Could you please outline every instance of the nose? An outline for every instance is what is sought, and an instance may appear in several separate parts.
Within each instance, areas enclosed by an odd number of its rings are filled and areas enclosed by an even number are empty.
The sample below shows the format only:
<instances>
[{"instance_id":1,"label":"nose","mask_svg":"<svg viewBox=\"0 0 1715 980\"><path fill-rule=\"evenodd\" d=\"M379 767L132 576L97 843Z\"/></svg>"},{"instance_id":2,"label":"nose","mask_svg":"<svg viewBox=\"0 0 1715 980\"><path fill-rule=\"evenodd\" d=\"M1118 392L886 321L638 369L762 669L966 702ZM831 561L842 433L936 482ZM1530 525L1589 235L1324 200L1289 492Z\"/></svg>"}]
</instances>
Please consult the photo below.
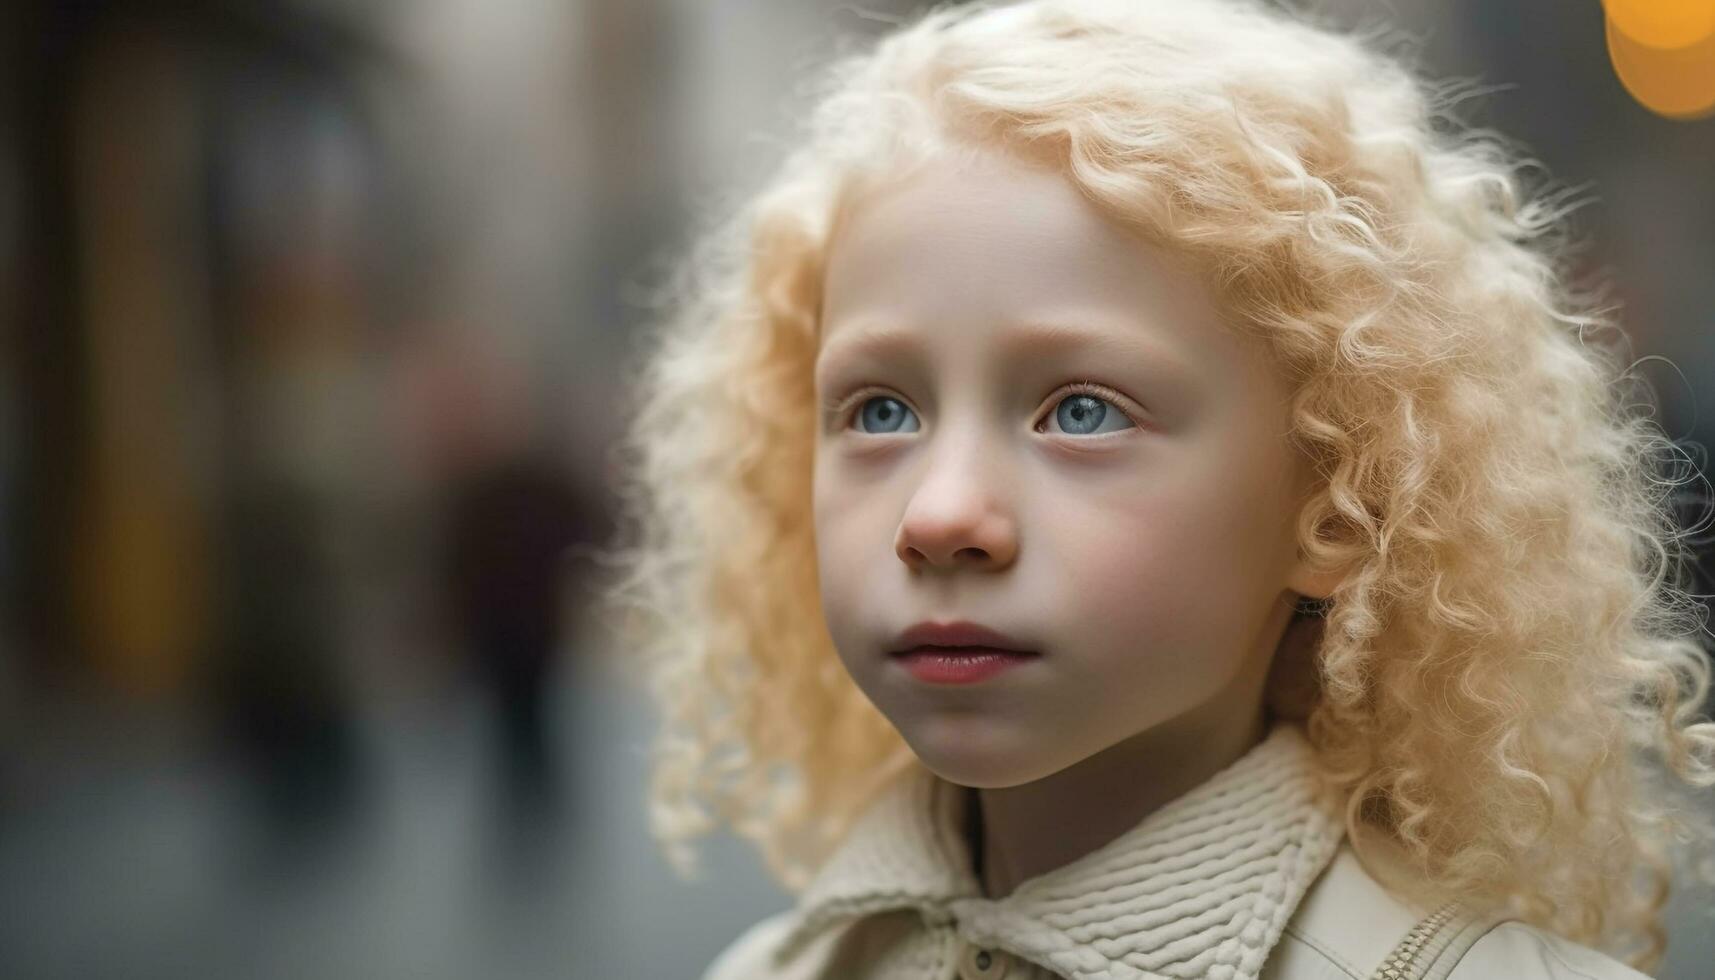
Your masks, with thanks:
<instances>
[{"instance_id":1,"label":"nose","mask_svg":"<svg viewBox=\"0 0 1715 980\"><path fill-rule=\"evenodd\" d=\"M986 478L981 466L959 465L958 461L949 459L927 477L910 500L896 535L896 555L913 570L964 565L998 569L1011 565L1017 554L1017 523L994 490L994 480Z\"/></svg>"}]
</instances>

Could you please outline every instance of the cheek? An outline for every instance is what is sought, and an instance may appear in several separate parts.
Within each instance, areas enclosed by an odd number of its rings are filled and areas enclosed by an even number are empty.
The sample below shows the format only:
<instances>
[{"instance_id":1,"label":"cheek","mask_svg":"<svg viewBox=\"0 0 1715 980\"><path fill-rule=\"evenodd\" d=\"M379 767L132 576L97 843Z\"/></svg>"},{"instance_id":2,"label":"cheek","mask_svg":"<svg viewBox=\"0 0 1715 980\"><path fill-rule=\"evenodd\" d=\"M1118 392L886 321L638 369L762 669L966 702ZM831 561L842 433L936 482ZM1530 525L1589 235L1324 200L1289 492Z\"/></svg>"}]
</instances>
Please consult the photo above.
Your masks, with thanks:
<instances>
[{"instance_id":1,"label":"cheek","mask_svg":"<svg viewBox=\"0 0 1715 980\"><path fill-rule=\"evenodd\" d=\"M873 563L864 558L876 549L876 516L867 512L876 502L841 494L818 491L814 497L813 518L820 598L829 633L843 659L849 656L859 636L865 636L861 604L865 574L873 572Z\"/></svg>"},{"instance_id":2,"label":"cheek","mask_svg":"<svg viewBox=\"0 0 1715 980\"><path fill-rule=\"evenodd\" d=\"M1275 530L1268 519L1270 503L1234 486L1187 481L1151 492L1116 494L1080 509L1077 519L1058 518L1050 534L1056 539L1054 566L1065 570L1063 600L1068 625L1093 649L1126 650L1129 654L1173 661L1223 659L1242 651L1245 626L1259 613L1259 596L1268 592Z\"/></svg>"},{"instance_id":3,"label":"cheek","mask_svg":"<svg viewBox=\"0 0 1715 980\"><path fill-rule=\"evenodd\" d=\"M1097 649L1136 642L1159 648L1179 646L1186 638L1186 621L1205 589L1215 560L1207 551L1196 517L1171 497L1153 495L1084 511L1078 519L1060 523L1055 567L1066 571L1066 605L1075 628L1093 633L1083 638Z\"/></svg>"}]
</instances>

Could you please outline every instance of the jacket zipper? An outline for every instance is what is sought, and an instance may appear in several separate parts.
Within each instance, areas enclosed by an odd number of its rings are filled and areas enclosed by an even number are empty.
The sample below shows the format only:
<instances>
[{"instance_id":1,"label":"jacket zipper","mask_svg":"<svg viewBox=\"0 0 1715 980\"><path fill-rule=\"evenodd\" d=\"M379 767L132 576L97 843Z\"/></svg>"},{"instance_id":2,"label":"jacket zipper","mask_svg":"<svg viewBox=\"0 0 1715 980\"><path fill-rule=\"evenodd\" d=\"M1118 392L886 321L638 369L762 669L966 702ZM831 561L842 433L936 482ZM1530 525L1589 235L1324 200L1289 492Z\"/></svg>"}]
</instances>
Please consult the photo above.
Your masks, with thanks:
<instances>
[{"instance_id":1,"label":"jacket zipper","mask_svg":"<svg viewBox=\"0 0 1715 980\"><path fill-rule=\"evenodd\" d=\"M1417 962L1418 955L1436 935L1454 921L1462 906L1456 899L1448 902L1417 923L1412 928L1378 968L1372 980L1413 980L1421 975Z\"/></svg>"}]
</instances>

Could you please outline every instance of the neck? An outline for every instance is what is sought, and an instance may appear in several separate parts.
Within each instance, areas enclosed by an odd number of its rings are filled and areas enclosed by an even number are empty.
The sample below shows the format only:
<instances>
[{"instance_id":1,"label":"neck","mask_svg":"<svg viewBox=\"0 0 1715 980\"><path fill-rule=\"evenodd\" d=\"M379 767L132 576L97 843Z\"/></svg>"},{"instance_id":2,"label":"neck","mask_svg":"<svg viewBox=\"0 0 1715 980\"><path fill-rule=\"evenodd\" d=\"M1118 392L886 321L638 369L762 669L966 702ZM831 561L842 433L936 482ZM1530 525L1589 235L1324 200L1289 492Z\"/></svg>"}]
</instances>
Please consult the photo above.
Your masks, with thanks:
<instances>
[{"instance_id":1,"label":"neck","mask_svg":"<svg viewBox=\"0 0 1715 980\"><path fill-rule=\"evenodd\" d=\"M1245 681L1197 710L1148 729L1051 776L1015 787L971 790L969 827L974 867L988 898L1008 895L1021 882L1074 861L1122 835L1156 810L1211 778L1258 744L1266 735L1268 721L1258 683Z\"/></svg>"}]
</instances>

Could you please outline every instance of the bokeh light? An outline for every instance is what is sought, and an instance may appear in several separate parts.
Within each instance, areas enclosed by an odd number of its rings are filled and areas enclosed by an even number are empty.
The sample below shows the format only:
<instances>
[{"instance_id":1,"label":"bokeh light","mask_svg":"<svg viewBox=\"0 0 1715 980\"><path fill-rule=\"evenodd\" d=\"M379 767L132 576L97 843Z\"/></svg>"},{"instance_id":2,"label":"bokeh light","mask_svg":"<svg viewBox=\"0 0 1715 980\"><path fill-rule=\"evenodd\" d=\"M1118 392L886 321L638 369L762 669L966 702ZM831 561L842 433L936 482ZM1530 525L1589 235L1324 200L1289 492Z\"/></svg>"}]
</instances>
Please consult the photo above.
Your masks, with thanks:
<instances>
[{"instance_id":1,"label":"bokeh light","mask_svg":"<svg viewBox=\"0 0 1715 980\"><path fill-rule=\"evenodd\" d=\"M1715 113L1715 0L1604 0L1606 44L1614 71L1629 94L1648 110L1667 118L1692 121Z\"/></svg>"}]
</instances>

